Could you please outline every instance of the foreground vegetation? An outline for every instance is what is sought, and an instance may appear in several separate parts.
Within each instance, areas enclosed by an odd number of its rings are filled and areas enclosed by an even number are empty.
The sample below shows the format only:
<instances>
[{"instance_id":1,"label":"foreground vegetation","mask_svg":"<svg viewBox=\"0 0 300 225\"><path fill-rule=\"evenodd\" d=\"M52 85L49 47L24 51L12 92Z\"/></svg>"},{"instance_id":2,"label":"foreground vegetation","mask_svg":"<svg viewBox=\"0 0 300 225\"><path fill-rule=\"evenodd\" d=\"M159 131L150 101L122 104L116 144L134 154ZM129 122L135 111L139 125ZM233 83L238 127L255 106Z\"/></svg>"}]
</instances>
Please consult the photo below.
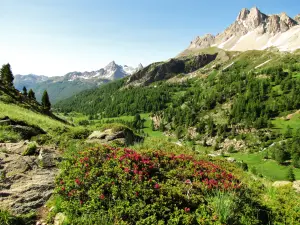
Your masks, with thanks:
<instances>
[{"instance_id":1,"label":"foreground vegetation","mask_svg":"<svg viewBox=\"0 0 300 225\"><path fill-rule=\"evenodd\" d=\"M300 218L299 197L289 186L278 189L271 187L267 181L262 180L258 182L237 166L222 160L209 161L205 158L200 157L192 151L181 147L169 144L165 146L166 151L158 150L144 146L137 146L137 150L106 146L79 147L77 151L73 148L65 154L69 157L61 166L62 172L57 179L56 197L51 204L55 205L54 213L63 212L67 215L66 224L93 224L101 222L103 224L297 224ZM186 154L174 154L178 151Z\"/></svg>"}]
</instances>

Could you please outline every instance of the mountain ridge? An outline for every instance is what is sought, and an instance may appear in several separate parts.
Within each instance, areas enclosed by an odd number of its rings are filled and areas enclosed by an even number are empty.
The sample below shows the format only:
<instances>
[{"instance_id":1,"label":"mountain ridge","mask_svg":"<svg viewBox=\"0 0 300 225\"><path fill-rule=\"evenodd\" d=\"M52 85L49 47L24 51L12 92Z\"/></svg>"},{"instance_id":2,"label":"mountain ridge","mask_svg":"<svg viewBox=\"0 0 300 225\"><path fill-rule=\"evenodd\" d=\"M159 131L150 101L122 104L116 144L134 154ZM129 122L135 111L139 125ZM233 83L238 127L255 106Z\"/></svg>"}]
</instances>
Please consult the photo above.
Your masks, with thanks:
<instances>
[{"instance_id":1,"label":"mountain ridge","mask_svg":"<svg viewBox=\"0 0 300 225\"><path fill-rule=\"evenodd\" d=\"M116 64L114 60L106 66L98 70L81 72L76 71L70 72L62 76L49 77L42 75L36 75L32 74L24 75L15 75L14 84L17 89L21 91L24 86L28 89L32 89L35 91L37 99L40 100L44 90L48 90L50 100L54 103L58 101L69 97L81 91L93 88L108 82L126 77L143 68L142 64L139 64L136 68L125 65L123 66Z\"/></svg>"},{"instance_id":2,"label":"mountain ridge","mask_svg":"<svg viewBox=\"0 0 300 225\"><path fill-rule=\"evenodd\" d=\"M298 15L293 19L285 13L267 15L261 12L257 7L250 8L252 9L243 8L239 13L235 21L222 32L216 35L208 34L201 37L197 36L190 44L187 50L200 49L211 47L217 47L226 50L232 51L263 50L272 47L276 47L281 51L293 51L300 48L300 15Z\"/></svg>"}]
</instances>

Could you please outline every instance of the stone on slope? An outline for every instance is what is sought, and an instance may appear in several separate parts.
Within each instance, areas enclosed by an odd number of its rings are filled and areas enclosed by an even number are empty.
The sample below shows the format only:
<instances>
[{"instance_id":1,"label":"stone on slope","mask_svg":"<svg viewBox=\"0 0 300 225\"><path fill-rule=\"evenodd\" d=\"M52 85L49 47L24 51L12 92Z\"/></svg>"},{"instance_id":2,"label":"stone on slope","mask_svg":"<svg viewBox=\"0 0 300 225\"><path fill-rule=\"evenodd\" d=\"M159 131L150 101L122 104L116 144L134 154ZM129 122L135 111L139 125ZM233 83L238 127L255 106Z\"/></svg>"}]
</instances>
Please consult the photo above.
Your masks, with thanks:
<instances>
[{"instance_id":1,"label":"stone on slope","mask_svg":"<svg viewBox=\"0 0 300 225\"><path fill-rule=\"evenodd\" d=\"M0 188L0 205L11 210L14 213L18 214L27 213L33 210L35 210L44 205L51 195L55 186L55 177L59 170L52 163L50 167L41 167L40 160L37 155L33 156L23 156L21 153L26 149L28 142L21 142L19 143L0 143L0 169L1 173ZM58 151L51 147L38 147L38 151L43 152L47 152L48 154L41 153L43 156L43 160L47 162L53 162L59 159Z\"/></svg>"},{"instance_id":2,"label":"stone on slope","mask_svg":"<svg viewBox=\"0 0 300 225\"><path fill-rule=\"evenodd\" d=\"M134 134L133 131L125 127L117 130L113 129L106 129L102 131L95 131L87 138L87 142L90 143L98 143L107 144L116 143L124 146L133 144L134 142L138 142L142 140L142 138Z\"/></svg>"}]
</instances>

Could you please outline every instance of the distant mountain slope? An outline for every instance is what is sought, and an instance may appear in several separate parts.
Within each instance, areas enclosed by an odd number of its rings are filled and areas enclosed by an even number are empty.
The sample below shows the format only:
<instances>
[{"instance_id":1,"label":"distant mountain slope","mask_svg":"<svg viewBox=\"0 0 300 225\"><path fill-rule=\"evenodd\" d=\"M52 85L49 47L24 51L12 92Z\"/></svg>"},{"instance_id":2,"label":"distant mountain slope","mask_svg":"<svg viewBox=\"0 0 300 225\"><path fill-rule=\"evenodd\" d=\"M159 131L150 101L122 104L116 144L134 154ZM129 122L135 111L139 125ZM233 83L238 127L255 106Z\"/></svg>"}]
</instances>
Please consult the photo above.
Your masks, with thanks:
<instances>
[{"instance_id":1,"label":"distant mountain slope","mask_svg":"<svg viewBox=\"0 0 300 225\"><path fill-rule=\"evenodd\" d=\"M213 54L204 54L190 57L186 57L178 58L171 59L165 62L160 62L154 63L138 71L130 76L126 84L130 86L135 86L148 85L152 83L157 81L166 80L179 74L185 74L193 72L200 68L205 66L215 60L217 56L217 53Z\"/></svg>"},{"instance_id":2,"label":"distant mountain slope","mask_svg":"<svg viewBox=\"0 0 300 225\"><path fill-rule=\"evenodd\" d=\"M130 114L133 115L139 112L155 112L161 110L169 104L171 99L175 99L179 95L177 85L182 86L184 93L188 88L188 84L184 87L187 80L191 80L189 83L209 77L213 77L213 75L218 74L222 78L221 74L227 70L233 73L238 72L242 74L254 73L265 70L279 70L277 67L296 69L299 65L297 60L300 52L290 53L285 54L277 51L264 51L254 50L242 52L228 52L221 50L214 55L199 55L191 57L175 59L166 62L154 63L127 78L107 84L95 89L82 92L55 104L54 108L60 111L67 112L75 111L87 114L101 114L107 117L113 117ZM223 88L218 85L214 83L210 85L216 85L221 89ZM212 96L211 101L217 101ZM227 96L220 96L221 100ZM266 76L262 73L262 77ZM185 101L188 99L181 99ZM205 93L211 93L206 91Z\"/></svg>"},{"instance_id":3,"label":"distant mountain slope","mask_svg":"<svg viewBox=\"0 0 300 225\"><path fill-rule=\"evenodd\" d=\"M227 50L233 51L262 50L271 47L276 47L281 51L293 51L300 48L300 17L299 15L292 19L285 12L278 15L267 15L259 11L258 8L255 7L250 10L246 9L242 9L234 23L233 23L221 33L215 36L211 34L208 34L202 37L198 37L192 41L186 52L195 49L202 49L210 47L216 47Z\"/></svg>"},{"instance_id":4,"label":"distant mountain slope","mask_svg":"<svg viewBox=\"0 0 300 225\"><path fill-rule=\"evenodd\" d=\"M126 65L122 66L117 64L113 61L107 65L107 66L96 71L86 72L77 72L77 71L68 73L64 76L50 77L35 75L31 74L27 75L15 75L14 86L20 91L25 85L27 89L32 89L35 91L37 100L40 100L42 96L44 89L48 91L51 102L54 103L61 100L69 97L84 90L91 89L108 82L125 77L143 68L143 67L140 63L137 68L130 67Z\"/></svg>"}]
</instances>

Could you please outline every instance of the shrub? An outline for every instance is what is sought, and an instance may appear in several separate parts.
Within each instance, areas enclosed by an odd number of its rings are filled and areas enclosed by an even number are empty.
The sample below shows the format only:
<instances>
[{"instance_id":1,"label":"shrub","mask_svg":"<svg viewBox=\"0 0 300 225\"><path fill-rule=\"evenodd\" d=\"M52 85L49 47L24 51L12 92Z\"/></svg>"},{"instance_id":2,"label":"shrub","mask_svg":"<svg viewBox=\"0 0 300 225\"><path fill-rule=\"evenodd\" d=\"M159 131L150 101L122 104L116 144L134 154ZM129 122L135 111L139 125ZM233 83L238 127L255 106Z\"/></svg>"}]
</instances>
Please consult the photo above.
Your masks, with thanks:
<instances>
[{"instance_id":1,"label":"shrub","mask_svg":"<svg viewBox=\"0 0 300 225\"><path fill-rule=\"evenodd\" d=\"M27 156L34 155L36 152L37 147L35 142L31 142L33 143L29 143L27 147L23 153L22 154L23 156Z\"/></svg>"},{"instance_id":2,"label":"shrub","mask_svg":"<svg viewBox=\"0 0 300 225\"><path fill-rule=\"evenodd\" d=\"M86 126L90 124L91 123L87 120L82 120L78 122L79 125Z\"/></svg>"},{"instance_id":3,"label":"shrub","mask_svg":"<svg viewBox=\"0 0 300 225\"><path fill-rule=\"evenodd\" d=\"M235 153L236 151L233 145L231 145L228 149L228 153Z\"/></svg>"},{"instance_id":4,"label":"shrub","mask_svg":"<svg viewBox=\"0 0 300 225\"><path fill-rule=\"evenodd\" d=\"M254 165L252 168L251 166L250 172L255 175L259 174L258 173L257 169Z\"/></svg>"},{"instance_id":5,"label":"shrub","mask_svg":"<svg viewBox=\"0 0 300 225\"><path fill-rule=\"evenodd\" d=\"M0 126L0 142L16 142L22 139L20 134L14 131L11 127L5 126Z\"/></svg>"},{"instance_id":6,"label":"shrub","mask_svg":"<svg viewBox=\"0 0 300 225\"><path fill-rule=\"evenodd\" d=\"M245 216L254 221L256 214L242 209L249 209L238 204L253 204L248 201L234 201L243 198L244 189L239 180L230 173L214 163L203 160L195 160L192 156L183 154L177 155L160 151L146 151L139 153L130 149L113 148L108 146L101 147L93 148L82 151L62 163L62 171L57 179L57 185L56 192L63 201L60 205L62 211L66 213L73 224L90 224L90 221L96 221L96 217L100 217L108 223L129 224L163 224L167 223L174 224L220 224L226 222L229 218L237 222L241 216ZM216 203L218 196L222 192L224 196L223 210L212 207L213 203L208 204L208 200ZM230 213L223 212L226 205L234 202L241 213L234 211L236 208L229 208ZM231 198L229 193L234 193L235 198ZM231 211L235 213L235 218L231 217ZM233 202L228 203L228 199Z\"/></svg>"},{"instance_id":7,"label":"shrub","mask_svg":"<svg viewBox=\"0 0 300 225\"><path fill-rule=\"evenodd\" d=\"M0 209L0 224L3 225L27 225L34 224L35 218L36 220L36 215L33 213L26 214L21 216L16 216L12 215L9 211Z\"/></svg>"},{"instance_id":8,"label":"shrub","mask_svg":"<svg viewBox=\"0 0 300 225\"><path fill-rule=\"evenodd\" d=\"M292 167L291 166L288 170L287 175L287 179L292 182L295 181L295 175Z\"/></svg>"}]
</instances>

